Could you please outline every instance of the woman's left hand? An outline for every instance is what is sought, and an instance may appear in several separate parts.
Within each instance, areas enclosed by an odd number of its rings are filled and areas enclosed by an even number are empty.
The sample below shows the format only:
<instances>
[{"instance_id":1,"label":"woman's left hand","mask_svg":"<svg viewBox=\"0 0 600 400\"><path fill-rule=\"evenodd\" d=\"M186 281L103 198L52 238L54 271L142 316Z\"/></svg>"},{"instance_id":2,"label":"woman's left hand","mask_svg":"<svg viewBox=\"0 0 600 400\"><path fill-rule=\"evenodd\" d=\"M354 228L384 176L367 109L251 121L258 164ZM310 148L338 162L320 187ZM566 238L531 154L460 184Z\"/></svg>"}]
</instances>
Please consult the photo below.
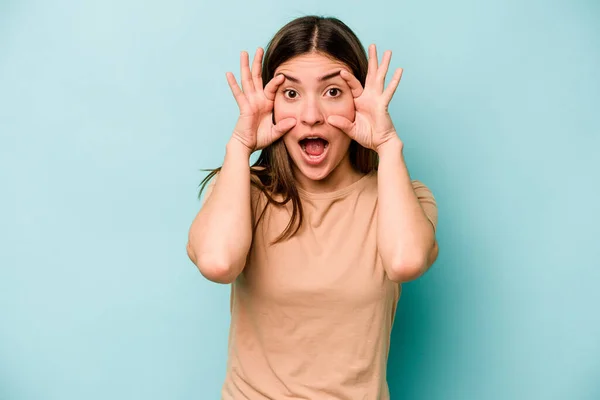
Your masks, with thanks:
<instances>
[{"instance_id":1,"label":"woman's left hand","mask_svg":"<svg viewBox=\"0 0 600 400\"><path fill-rule=\"evenodd\" d=\"M341 77L348 83L354 99L356 114L353 122L344 117L336 115L329 116L327 121L333 126L341 130L361 145L372 150L379 151L381 145L391 140L399 140L394 126L388 111L388 106L400 81L402 73L402 67L396 70L387 88L384 88L385 80L391 58L391 51L385 51L380 65L378 65L376 46L372 44L368 49L369 61L367 74L364 88L356 77L351 73L345 70L341 70Z\"/></svg>"}]
</instances>

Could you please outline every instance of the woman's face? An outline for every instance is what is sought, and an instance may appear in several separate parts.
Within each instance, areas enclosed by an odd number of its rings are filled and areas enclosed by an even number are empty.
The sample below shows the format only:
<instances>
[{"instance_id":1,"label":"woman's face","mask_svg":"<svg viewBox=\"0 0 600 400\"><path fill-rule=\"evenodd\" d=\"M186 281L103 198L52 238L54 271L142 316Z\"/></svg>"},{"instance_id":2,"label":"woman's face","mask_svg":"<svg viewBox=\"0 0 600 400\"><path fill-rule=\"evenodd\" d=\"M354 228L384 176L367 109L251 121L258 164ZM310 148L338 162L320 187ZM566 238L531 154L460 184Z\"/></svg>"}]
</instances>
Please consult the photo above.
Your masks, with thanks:
<instances>
[{"instance_id":1,"label":"woman's face","mask_svg":"<svg viewBox=\"0 0 600 400\"><path fill-rule=\"evenodd\" d=\"M351 169L347 151L352 140L345 133L327 123L329 115L339 115L353 121L355 116L355 108L352 94L347 84L339 75L341 68L351 72L345 64L318 53L310 53L292 58L279 66L275 71L275 75L282 74L287 78L279 87L274 101L274 116L276 122L284 118L291 117L296 118L296 125L282 138L293 162L297 180L320 181L330 176L333 171Z\"/></svg>"}]
</instances>

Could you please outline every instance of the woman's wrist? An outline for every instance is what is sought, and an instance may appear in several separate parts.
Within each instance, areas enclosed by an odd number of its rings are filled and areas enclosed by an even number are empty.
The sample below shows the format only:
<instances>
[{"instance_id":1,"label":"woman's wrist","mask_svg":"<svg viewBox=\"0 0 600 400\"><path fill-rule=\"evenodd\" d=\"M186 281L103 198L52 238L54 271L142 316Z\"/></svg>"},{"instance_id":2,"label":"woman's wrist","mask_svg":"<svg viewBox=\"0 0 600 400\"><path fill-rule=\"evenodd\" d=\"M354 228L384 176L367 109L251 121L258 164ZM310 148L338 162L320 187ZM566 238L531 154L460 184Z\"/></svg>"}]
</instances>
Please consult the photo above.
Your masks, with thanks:
<instances>
[{"instance_id":1,"label":"woman's wrist","mask_svg":"<svg viewBox=\"0 0 600 400\"><path fill-rule=\"evenodd\" d=\"M249 159L253 151L246 145L234 136L230 138L230 139L226 145L226 153L236 156L244 157L245 159Z\"/></svg>"},{"instance_id":2,"label":"woman's wrist","mask_svg":"<svg viewBox=\"0 0 600 400\"><path fill-rule=\"evenodd\" d=\"M389 153L397 155L402 154L403 150L403 143L395 133L394 137L381 144L376 148L376 152L378 153L379 157L386 157Z\"/></svg>"}]
</instances>

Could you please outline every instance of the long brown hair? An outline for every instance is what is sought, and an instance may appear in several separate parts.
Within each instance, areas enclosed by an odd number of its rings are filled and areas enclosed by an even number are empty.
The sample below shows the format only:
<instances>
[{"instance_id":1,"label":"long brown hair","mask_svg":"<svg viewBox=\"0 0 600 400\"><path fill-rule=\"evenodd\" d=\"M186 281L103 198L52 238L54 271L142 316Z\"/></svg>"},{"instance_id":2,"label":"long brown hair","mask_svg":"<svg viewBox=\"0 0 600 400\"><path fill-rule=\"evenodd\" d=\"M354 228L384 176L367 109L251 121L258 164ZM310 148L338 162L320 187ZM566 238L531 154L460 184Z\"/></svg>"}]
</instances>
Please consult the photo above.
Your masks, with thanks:
<instances>
[{"instance_id":1,"label":"long brown hair","mask_svg":"<svg viewBox=\"0 0 600 400\"><path fill-rule=\"evenodd\" d=\"M368 66L368 60L361 42L351 29L341 21L332 17L306 16L291 21L281 28L270 41L266 49L263 60L262 77L265 86L273 77L277 67L291 58L308 53L317 52L330 56L347 65L364 87ZM251 179L251 184L261 190L268 200L258 218L255 227L261 219L269 205L280 206L292 201L292 215L286 228L273 243L277 243L294 235L302 225L303 211L292 168L292 161L281 138L262 150L257 160L251 167L251 174L255 179ZM349 157L351 164L357 171L365 174L376 170L378 166L378 157L376 152L360 145L352 140L349 149ZM199 197L207 184L222 168L215 168L201 181ZM281 200L275 199L273 195L280 195Z\"/></svg>"}]
</instances>

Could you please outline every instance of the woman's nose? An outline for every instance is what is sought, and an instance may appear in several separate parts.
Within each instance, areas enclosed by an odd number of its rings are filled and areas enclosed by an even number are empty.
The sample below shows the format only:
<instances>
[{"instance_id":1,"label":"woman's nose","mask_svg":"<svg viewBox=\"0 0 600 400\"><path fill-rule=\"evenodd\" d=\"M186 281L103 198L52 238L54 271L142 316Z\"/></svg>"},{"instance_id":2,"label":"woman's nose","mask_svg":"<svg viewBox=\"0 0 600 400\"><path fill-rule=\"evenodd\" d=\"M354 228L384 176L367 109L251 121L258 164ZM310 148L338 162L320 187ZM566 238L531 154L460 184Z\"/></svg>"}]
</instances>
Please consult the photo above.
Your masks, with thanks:
<instances>
[{"instance_id":1,"label":"woman's nose","mask_svg":"<svg viewBox=\"0 0 600 400\"><path fill-rule=\"evenodd\" d=\"M300 120L303 124L310 126L321 124L324 122L324 117L320 105L316 99L309 99L304 102L303 107L301 111Z\"/></svg>"}]
</instances>

